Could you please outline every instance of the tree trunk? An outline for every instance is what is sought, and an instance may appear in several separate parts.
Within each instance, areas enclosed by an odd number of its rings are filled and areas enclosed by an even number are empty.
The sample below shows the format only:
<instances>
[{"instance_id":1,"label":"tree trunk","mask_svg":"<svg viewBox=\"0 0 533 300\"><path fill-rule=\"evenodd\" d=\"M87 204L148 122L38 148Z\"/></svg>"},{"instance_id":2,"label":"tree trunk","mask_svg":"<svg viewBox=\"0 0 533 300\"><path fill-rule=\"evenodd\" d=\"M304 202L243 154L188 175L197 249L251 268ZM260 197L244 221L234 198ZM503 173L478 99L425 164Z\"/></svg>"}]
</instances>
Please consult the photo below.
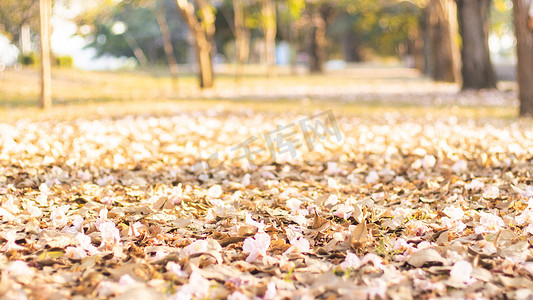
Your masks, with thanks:
<instances>
[{"instance_id":1,"label":"tree trunk","mask_svg":"<svg viewBox=\"0 0 533 300\"><path fill-rule=\"evenodd\" d=\"M513 0L513 7L515 30L517 41L517 56L518 60L517 65L517 78L519 86L520 112L520 116L525 117L533 117L533 31L528 29L528 23L531 17L532 16L528 16L528 11L533 5L533 0Z\"/></svg>"},{"instance_id":2,"label":"tree trunk","mask_svg":"<svg viewBox=\"0 0 533 300\"><path fill-rule=\"evenodd\" d=\"M460 31L462 39L462 76L463 80L462 87L463 90L472 89L476 90L485 89L492 89L496 88L496 82L495 75L491 61L488 43L489 17L489 11L492 0L456 0Z\"/></svg>"},{"instance_id":3,"label":"tree trunk","mask_svg":"<svg viewBox=\"0 0 533 300\"><path fill-rule=\"evenodd\" d=\"M424 40L423 29L419 29L414 33L413 34L412 46L413 56L414 54L415 69L416 69L421 72L424 72L425 64L424 42Z\"/></svg>"},{"instance_id":4,"label":"tree trunk","mask_svg":"<svg viewBox=\"0 0 533 300\"><path fill-rule=\"evenodd\" d=\"M310 42L308 47L309 51L308 53L309 59L309 69L311 73L324 73L324 65L326 58L325 52L326 42L326 33L327 25L333 14L333 8L330 4L326 3L317 7L312 5L310 15L312 25Z\"/></svg>"},{"instance_id":5,"label":"tree trunk","mask_svg":"<svg viewBox=\"0 0 533 300\"><path fill-rule=\"evenodd\" d=\"M276 63L276 56L275 56L277 27L276 9L275 4L273 0L262 0L261 15L262 13L262 29L264 34L265 42L265 63L268 77L272 77L274 71L273 68Z\"/></svg>"},{"instance_id":6,"label":"tree trunk","mask_svg":"<svg viewBox=\"0 0 533 300\"><path fill-rule=\"evenodd\" d=\"M239 80L243 77L243 66L248 62L250 50L250 30L246 27L244 13L244 9L243 0L233 0L234 12L234 27L236 47L237 60L238 64L236 75L236 79Z\"/></svg>"},{"instance_id":7,"label":"tree trunk","mask_svg":"<svg viewBox=\"0 0 533 300\"><path fill-rule=\"evenodd\" d=\"M457 39L458 33L456 11L456 6L454 0L430 0L426 9L426 17L427 41L428 67L427 72L435 81L456 82L460 81L460 67L458 43Z\"/></svg>"},{"instance_id":8,"label":"tree trunk","mask_svg":"<svg viewBox=\"0 0 533 300\"><path fill-rule=\"evenodd\" d=\"M50 22L52 5L50 0L40 0L40 18L41 64L41 87L40 108L44 109L48 109L52 107L51 90L51 64L50 41L50 28L51 30Z\"/></svg>"},{"instance_id":9,"label":"tree trunk","mask_svg":"<svg viewBox=\"0 0 533 300\"><path fill-rule=\"evenodd\" d=\"M142 49L140 47L136 41L133 36L132 36L127 32L126 31L123 35L126 42L132 51L133 51L134 55L141 66L145 67L148 63L148 60Z\"/></svg>"},{"instance_id":10,"label":"tree trunk","mask_svg":"<svg viewBox=\"0 0 533 300\"><path fill-rule=\"evenodd\" d=\"M324 73L325 53L325 44L326 38L325 31L325 22L320 22L320 24L316 24L312 30L311 41L309 48L309 69L311 73Z\"/></svg>"},{"instance_id":11,"label":"tree trunk","mask_svg":"<svg viewBox=\"0 0 533 300\"><path fill-rule=\"evenodd\" d=\"M214 82L213 77L212 52L212 40L215 30L214 23L216 19L211 7L207 4L205 0L196 0L197 8L196 8L187 0L177 0L177 7L188 26L191 32L194 37L194 41L197 61L199 66L199 71L200 88L208 88L212 87Z\"/></svg>"},{"instance_id":12,"label":"tree trunk","mask_svg":"<svg viewBox=\"0 0 533 300\"><path fill-rule=\"evenodd\" d=\"M350 62L359 62L363 61L363 57L361 51L361 45L356 33L353 28L350 28L344 32L342 42L341 41L344 54L345 61Z\"/></svg>"},{"instance_id":13,"label":"tree trunk","mask_svg":"<svg viewBox=\"0 0 533 300\"><path fill-rule=\"evenodd\" d=\"M165 1L160 1L158 6L156 9L156 17L161 34L165 53L167 60L170 73L173 78L177 78L179 71L177 62L174 55L174 50L172 44L171 36L165 16Z\"/></svg>"}]
</instances>

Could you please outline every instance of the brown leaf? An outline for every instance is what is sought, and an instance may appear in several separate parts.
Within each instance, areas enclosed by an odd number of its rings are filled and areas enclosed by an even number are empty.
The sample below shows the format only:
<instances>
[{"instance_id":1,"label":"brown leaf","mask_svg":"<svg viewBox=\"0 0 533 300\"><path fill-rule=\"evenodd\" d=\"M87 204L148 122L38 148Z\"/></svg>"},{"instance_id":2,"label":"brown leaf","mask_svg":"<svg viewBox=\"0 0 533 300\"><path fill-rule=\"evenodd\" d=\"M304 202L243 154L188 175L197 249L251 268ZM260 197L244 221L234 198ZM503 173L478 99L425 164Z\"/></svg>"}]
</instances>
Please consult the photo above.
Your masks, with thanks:
<instances>
[{"instance_id":1,"label":"brown leaf","mask_svg":"<svg viewBox=\"0 0 533 300\"><path fill-rule=\"evenodd\" d=\"M361 248L363 245L368 239L368 232L367 228L366 221L361 222L363 223L358 224L351 234L350 245L355 249Z\"/></svg>"},{"instance_id":2,"label":"brown leaf","mask_svg":"<svg viewBox=\"0 0 533 300\"><path fill-rule=\"evenodd\" d=\"M434 265L439 264L441 265L445 263L445 259L440 255L438 251L432 248L428 248L426 249L420 250L413 253L408 260L408 264L418 268L426 265L430 264Z\"/></svg>"}]
</instances>

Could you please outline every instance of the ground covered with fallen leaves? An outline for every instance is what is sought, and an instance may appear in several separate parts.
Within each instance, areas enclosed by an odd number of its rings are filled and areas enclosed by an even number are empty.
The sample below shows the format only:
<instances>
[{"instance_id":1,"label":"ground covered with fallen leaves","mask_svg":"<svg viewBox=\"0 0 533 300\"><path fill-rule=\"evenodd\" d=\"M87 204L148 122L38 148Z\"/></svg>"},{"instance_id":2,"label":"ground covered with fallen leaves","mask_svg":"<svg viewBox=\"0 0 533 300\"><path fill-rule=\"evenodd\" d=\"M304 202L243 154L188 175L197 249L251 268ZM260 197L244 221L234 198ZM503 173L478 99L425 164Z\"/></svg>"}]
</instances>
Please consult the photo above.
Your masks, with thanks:
<instances>
[{"instance_id":1,"label":"ground covered with fallen leaves","mask_svg":"<svg viewBox=\"0 0 533 300\"><path fill-rule=\"evenodd\" d=\"M198 111L171 111L164 115L140 115L93 119L0 122L0 299L116 298L121 299L332 299L467 297L473 299L511 298L524 299L533 296L533 163L533 130L530 122L492 118L467 118L444 114L418 114L388 113L356 116L334 112L343 136L341 142L332 136L315 139L312 149L306 146L300 130L281 136L294 142L296 153L278 148L275 158L265 142L266 134L310 117L308 113L210 109ZM250 163L235 147L256 136L251 146L258 152Z\"/></svg>"}]
</instances>

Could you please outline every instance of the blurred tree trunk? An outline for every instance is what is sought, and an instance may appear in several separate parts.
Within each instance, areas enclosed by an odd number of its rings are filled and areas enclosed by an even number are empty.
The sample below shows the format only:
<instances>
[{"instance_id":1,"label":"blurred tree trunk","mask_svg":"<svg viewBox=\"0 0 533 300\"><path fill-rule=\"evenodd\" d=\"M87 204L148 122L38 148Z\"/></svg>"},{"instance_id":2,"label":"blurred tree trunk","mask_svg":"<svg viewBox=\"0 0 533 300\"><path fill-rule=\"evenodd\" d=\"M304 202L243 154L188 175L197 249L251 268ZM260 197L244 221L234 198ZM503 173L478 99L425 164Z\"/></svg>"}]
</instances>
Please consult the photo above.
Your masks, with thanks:
<instances>
[{"instance_id":1,"label":"blurred tree trunk","mask_svg":"<svg viewBox=\"0 0 533 300\"><path fill-rule=\"evenodd\" d=\"M308 51L309 61L309 69L311 73L323 73L324 71L326 39L326 33L327 25L333 14L334 9L332 5L328 3L324 3L317 5L310 4L310 10L311 28Z\"/></svg>"},{"instance_id":2,"label":"blurred tree trunk","mask_svg":"<svg viewBox=\"0 0 533 300\"><path fill-rule=\"evenodd\" d=\"M424 44L424 35L423 33L424 29L420 28L418 29L412 33L413 35L412 46L412 50L414 58L414 67L421 72L424 72L425 65Z\"/></svg>"},{"instance_id":3,"label":"blurred tree trunk","mask_svg":"<svg viewBox=\"0 0 533 300\"><path fill-rule=\"evenodd\" d=\"M136 58L140 65L144 67L148 64L148 60L143 50L142 50L133 36L127 32L126 31L123 35L125 40L128 45L132 50Z\"/></svg>"},{"instance_id":4,"label":"blurred tree trunk","mask_svg":"<svg viewBox=\"0 0 533 300\"><path fill-rule=\"evenodd\" d=\"M460 54L458 46L458 35L456 5L453 0L430 0L426 8L426 21L427 47L426 51L428 60L426 72L430 77L437 81L454 82L460 81Z\"/></svg>"},{"instance_id":5,"label":"blurred tree trunk","mask_svg":"<svg viewBox=\"0 0 533 300\"><path fill-rule=\"evenodd\" d=\"M262 20L261 25L265 40L265 63L267 72L267 76L270 77L274 75L274 67L276 63L276 58L275 54L276 46L277 22L276 12L276 8L274 0L261 0L261 14Z\"/></svg>"},{"instance_id":6,"label":"blurred tree trunk","mask_svg":"<svg viewBox=\"0 0 533 300\"><path fill-rule=\"evenodd\" d=\"M236 47L238 66L236 74L236 79L238 80L242 79L243 73L243 66L248 62L250 50L250 31L245 22L244 5L243 0L233 0L234 12L234 28L236 43Z\"/></svg>"},{"instance_id":7,"label":"blurred tree trunk","mask_svg":"<svg viewBox=\"0 0 533 300\"><path fill-rule=\"evenodd\" d=\"M361 49L361 44L354 29L351 27L344 32L344 37L342 41L342 46L344 54L345 60L348 62L359 62L363 61L363 57Z\"/></svg>"},{"instance_id":8,"label":"blurred tree trunk","mask_svg":"<svg viewBox=\"0 0 533 300\"><path fill-rule=\"evenodd\" d=\"M209 88L213 86L212 42L215 31L215 16L212 7L204 0L196 0L196 8L192 3L187 0L177 0L177 7L188 26L194 38L194 44L199 70L200 88Z\"/></svg>"},{"instance_id":9,"label":"blurred tree trunk","mask_svg":"<svg viewBox=\"0 0 533 300\"><path fill-rule=\"evenodd\" d=\"M518 60L517 65L517 78L519 86L520 112L520 116L527 117L533 117L533 29L529 30L528 22L530 21L532 16L528 16L528 10L533 9L533 0L513 0L513 7L515 30L517 41L517 56Z\"/></svg>"},{"instance_id":10,"label":"blurred tree trunk","mask_svg":"<svg viewBox=\"0 0 533 300\"><path fill-rule=\"evenodd\" d=\"M491 61L488 43L489 19L489 11L492 0L456 0L459 23L459 27L462 39L462 77L463 81L462 86L462 90L471 89L479 90L482 89L492 89L496 88L496 80L495 75Z\"/></svg>"},{"instance_id":11,"label":"blurred tree trunk","mask_svg":"<svg viewBox=\"0 0 533 300\"><path fill-rule=\"evenodd\" d=\"M39 6L40 22L41 68L41 87L40 108L44 109L48 109L52 107L51 90L51 64L50 41L50 32L51 28L50 23L52 5L50 0L40 0Z\"/></svg>"},{"instance_id":12,"label":"blurred tree trunk","mask_svg":"<svg viewBox=\"0 0 533 300\"><path fill-rule=\"evenodd\" d=\"M161 34L165 53L167 60L170 73L173 78L177 78L179 71L177 62L174 53L174 49L173 49L171 37L168 25L165 16L165 1L159 1L156 10L156 17Z\"/></svg>"}]
</instances>

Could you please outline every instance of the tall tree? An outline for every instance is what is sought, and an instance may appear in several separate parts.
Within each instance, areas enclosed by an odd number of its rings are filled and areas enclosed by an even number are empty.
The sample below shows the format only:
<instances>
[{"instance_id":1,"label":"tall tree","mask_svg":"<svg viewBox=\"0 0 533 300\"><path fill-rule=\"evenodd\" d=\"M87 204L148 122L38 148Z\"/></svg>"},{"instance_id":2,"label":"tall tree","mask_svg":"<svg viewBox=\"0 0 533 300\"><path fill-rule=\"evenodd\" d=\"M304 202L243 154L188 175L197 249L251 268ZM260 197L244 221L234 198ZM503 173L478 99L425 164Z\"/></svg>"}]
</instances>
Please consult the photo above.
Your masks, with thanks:
<instances>
[{"instance_id":1,"label":"tall tree","mask_svg":"<svg viewBox=\"0 0 533 300\"><path fill-rule=\"evenodd\" d=\"M42 109L48 109L52 107L51 90L51 75L50 42L50 32L51 28L50 23L52 5L51 0L40 0L39 5L40 27L41 53L41 95L39 104Z\"/></svg>"},{"instance_id":2,"label":"tall tree","mask_svg":"<svg viewBox=\"0 0 533 300\"><path fill-rule=\"evenodd\" d=\"M188 0L177 0L177 7L188 26L194 38L194 43L199 70L200 88L209 88L213 86L214 80L213 76L212 51L213 38L215 31L215 20L214 7L209 4L206 0L196 0L196 6Z\"/></svg>"},{"instance_id":3,"label":"tall tree","mask_svg":"<svg viewBox=\"0 0 533 300\"><path fill-rule=\"evenodd\" d=\"M460 81L460 53L457 40L458 34L456 3L452 0L429 0L426 7L426 18L425 22L426 36L426 46L427 64L426 73L431 76L434 80L438 81L455 82Z\"/></svg>"},{"instance_id":4,"label":"tall tree","mask_svg":"<svg viewBox=\"0 0 533 300\"><path fill-rule=\"evenodd\" d=\"M533 117L533 26L529 27L528 23L530 22L533 17L533 0L513 0L513 9L515 30L517 41L517 56L518 60L517 65L517 76L519 87L520 111L520 116L527 117Z\"/></svg>"},{"instance_id":5,"label":"tall tree","mask_svg":"<svg viewBox=\"0 0 533 300\"><path fill-rule=\"evenodd\" d=\"M327 26L331 21L334 15L335 9L334 4L327 1L320 1L316 2L309 2L306 6L306 8L310 22L310 34L308 40L309 71L312 73L324 73L324 65L326 58L325 48L326 46L326 32Z\"/></svg>"},{"instance_id":6,"label":"tall tree","mask_svg":"<svg viewBox=\"0 0 533 300\"><path fill-rule=\"evenodd\" d=\"M160 0L156 5L156 18L160 29L163 42L164 50L167 60L170 73L173 78L177 78L179 70L178 65L176 59L174 55L174 50L172 45L172 41L167 21L165 15L165 0Z\"/></svg>"},{"instance_id":7,"label":"tall tree","mask_svg":"<svg viewBox=\"0 0 533 300\"><path fill-rule=\"evenodd\" d=\"M496 80L495 75L491 61L488 42L489 20L489 12L492 0L456 0L457 6L460 34L462 38L462 90L475 89L475 90L496 88Z\"/></svg>"},{"instance_id":8,"label":"tall tree","mask_svg":"<svg viewBox=\"0 0 533 300\"><path fill-rule=\"evenodd\" d=\"M246 7L243 0L233 0L234 16L234 28L236 51L237 56L238 68L236 74L236 79L241 79L243 74L243 65L246 64L249 58L250 48L250 29L246 26L245 11Z\"/></svg>"},{"instance_id":9,"label":"tall tree","mask_svg":"<svg viewBox=\"0 0 533 300\"><path fill-rule=\"evenodd\" d=\"M275 51L276 45L277 23L276 4L275 6L274 0L261 0L261 28L263 32L265 41L265 63L267 71L267 76L269 77L273 75L273 68L276 62Z\"/></svg>"}]
</instances>

